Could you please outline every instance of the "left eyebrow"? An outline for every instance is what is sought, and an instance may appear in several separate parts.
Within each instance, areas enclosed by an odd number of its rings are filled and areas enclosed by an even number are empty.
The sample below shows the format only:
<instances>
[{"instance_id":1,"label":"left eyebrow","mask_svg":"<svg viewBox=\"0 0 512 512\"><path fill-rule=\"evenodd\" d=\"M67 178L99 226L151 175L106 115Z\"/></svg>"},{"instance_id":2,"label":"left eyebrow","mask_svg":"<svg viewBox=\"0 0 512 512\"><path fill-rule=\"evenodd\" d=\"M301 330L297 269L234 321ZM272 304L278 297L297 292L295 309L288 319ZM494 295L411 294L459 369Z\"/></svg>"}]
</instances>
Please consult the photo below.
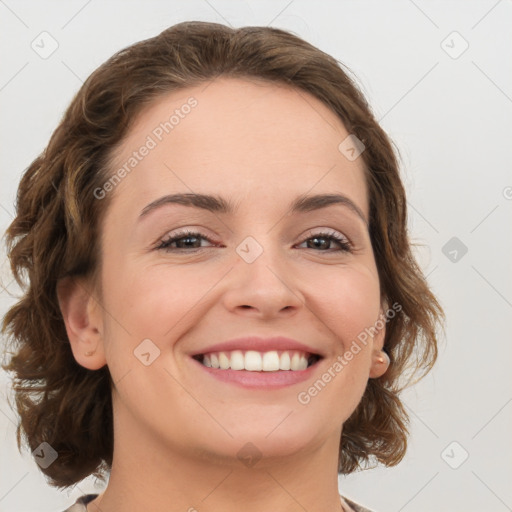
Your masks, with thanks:
<instances>
[{"instance_id":1,"label":"left eyebrow","mask_svg":"<svg viewBox=\"0 0 512 512\"><path fill-rule=\"evenodd\" d=\"M189 193L178 193L160 197L146 206L140 213L139 220L147 215L152 211L166 204L179 204L207 210L214 213L231 214L235 214L238 210L239 203L235 204L227 200L220 196L212 195ZM318 194L320 195L300 196L291 203L290 207L291 213L303 213L324 208L332 205L339 204L347 207L355 213L364 223L368 228L368 222L362 211L349 197L339 194Z\"/></svg>"}]
</instances>

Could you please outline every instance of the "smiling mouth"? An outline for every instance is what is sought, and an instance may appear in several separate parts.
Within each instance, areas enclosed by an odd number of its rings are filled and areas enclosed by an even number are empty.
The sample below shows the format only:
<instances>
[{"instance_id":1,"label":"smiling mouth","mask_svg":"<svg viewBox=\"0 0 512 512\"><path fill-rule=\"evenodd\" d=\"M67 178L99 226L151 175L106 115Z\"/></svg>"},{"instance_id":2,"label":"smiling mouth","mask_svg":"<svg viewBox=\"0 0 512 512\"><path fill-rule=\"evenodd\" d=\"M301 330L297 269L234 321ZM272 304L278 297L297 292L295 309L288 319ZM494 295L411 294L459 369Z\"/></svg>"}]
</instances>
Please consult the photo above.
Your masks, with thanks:
<instances>
[{"instance_id":1,"label":"smiling mouth","mask_svg":"<svg viewBox=\"0 0 512 512\"><path fill-rule=\"evenodd\" d=\"M304 370L315 364L322 358L320 355L294 350L278 350L262 352L250 350L246 351L238 350L233 351L213 352L205 354L198 354L191 357L207 367L222 370L233 370L255 372L298 371Z\"/></svg>"}]
</instances>

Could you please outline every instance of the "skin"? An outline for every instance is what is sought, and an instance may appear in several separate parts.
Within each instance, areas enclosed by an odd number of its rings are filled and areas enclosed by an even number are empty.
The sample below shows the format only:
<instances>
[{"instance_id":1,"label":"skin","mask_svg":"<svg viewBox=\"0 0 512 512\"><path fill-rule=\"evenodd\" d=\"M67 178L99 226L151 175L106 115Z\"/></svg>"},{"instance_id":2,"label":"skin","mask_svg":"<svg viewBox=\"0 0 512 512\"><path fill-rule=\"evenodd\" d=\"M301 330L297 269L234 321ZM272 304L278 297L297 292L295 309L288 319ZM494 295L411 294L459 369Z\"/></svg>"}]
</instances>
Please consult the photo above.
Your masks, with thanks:
<instances>
[{"instance_id":1,"label":"skin","mask_svg":"<svg viewBox=\"0 0 512 512\"><path fill-rule=\"evenodd\" d=\"M108 488L86 508L89 512L190 511L215 512L277 510L284 512L340 511L337 464L342 425L359 403L368 380L384 374L388 365L379 361L384 338L384 328L305 406L296 397L313 384L367 327L373 326L382 311L378 273L366 224L343 204L290 216L287 205L302 194L339 193L351 198L368 221L369 207L362 157L350 162L337 148L349 134L337 116L314 96L285 86L253 80L220 78L208 84L167 94L141 113L115 157L119 167L173 111L194 95L199 104L117 185L101 229L102 243L101 296L86 279L63 279L58 286L59 301L74 356L79 364L94 371L107 364L113 379L114 457ZM217 380L191 361L190 354L211 344L247 335L292 337L316 348L326 356L310 380L277 390L250 390ZM176 192L217 194L240 205L235 215L214 213L188 206L167 204L138 221L139 214L148 203L164 195ZM198 230L213 242L201 238L201 249L156 250L157 244L180 228ZM250 265L235 250L248 235L252 236L264 250ZM317 249L310 238L327 229L351 240L352 252L341 251L337 243L326 238ZM134 356L134 350L148 337L161 353L148 367ZM248 441L255 445L263 457L251 468L243 464L236 454Z\"/></svg>"}]
</instances>

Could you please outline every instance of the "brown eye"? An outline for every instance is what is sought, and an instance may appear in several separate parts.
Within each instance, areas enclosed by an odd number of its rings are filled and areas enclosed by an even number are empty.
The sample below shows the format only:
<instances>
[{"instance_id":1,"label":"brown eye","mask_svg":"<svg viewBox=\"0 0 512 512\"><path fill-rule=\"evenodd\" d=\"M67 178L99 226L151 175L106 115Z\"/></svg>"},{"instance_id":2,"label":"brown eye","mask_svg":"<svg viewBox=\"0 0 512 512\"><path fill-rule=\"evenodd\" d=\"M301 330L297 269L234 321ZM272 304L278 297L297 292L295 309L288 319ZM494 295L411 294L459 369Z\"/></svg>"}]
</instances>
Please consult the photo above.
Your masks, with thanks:
<instances>
[{"instance_id":1,"label":"brown eye","mask_svg":"<svg viewBox=\"0 0 512 512\"><path fill-rule=\"evenodd\" d=\"M335 252L339 251L346 252L351 252L352 250L350 242L344 237L335 232L321 232L311 236L302 243L308 243L307 249L316 249L321 251L319 252L334 252L329 249L333 241L341 248L339 249L334 249Z\"/></svg>"},{"instance_id":2,"label":"brown eye","mask_svg":"<svg viewBox=\"0 0 512 512\"><path fill-rule=\"evenodd\" d=\"M185 250L192 250L192 251L204 248L201 244L201 240L206 240L209 242L214 243L209 238L198 232L186 231L176 234L166 239L162 240L160 244L155 248L158 250L163 250L167 252ZM172 247L170 246L176 242L176 247Z\"/></svg>"}]
</instances>

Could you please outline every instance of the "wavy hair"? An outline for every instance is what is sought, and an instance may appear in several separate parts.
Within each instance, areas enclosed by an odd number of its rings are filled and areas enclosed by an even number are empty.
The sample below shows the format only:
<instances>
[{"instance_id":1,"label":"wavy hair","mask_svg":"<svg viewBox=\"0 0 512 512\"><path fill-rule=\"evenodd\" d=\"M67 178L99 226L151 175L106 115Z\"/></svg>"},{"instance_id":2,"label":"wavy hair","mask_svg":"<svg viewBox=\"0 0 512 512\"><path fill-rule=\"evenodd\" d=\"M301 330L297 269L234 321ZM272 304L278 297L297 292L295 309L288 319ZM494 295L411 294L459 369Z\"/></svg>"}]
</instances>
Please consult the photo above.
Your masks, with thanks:
<instances>
[{"instance_id":1,"label":"wavy hair","mask_svg":"<svg viewBox=\"0 0 512 512\"><path fill-rule=\"evenodd\" d=\"M69 487L92 474L100 478L111 469L113 454L112 380L107 365L93 372L79 365L73 357L56 294L57 281L66 276L97 276L101 263L100 224L113 194L99 201L93 193L113 175L112 156L140 112L165 94L210 81L220 76L255 79L284 84L313 95L335 112L346 128L366 145L362 157L370 201L370 235L384 301L401 304L401 311L387 322L384 348L391 360L390 368L381 378L369 380L361 401L343 427L339 450L338 473L349 473L376 462L394 466L406 455L408 415L398 395L414 375L424 376L437 359L437 325L445 315L413 256L407 230L407 209L405 192L399 173L398 151L376 120L363 94L343 64L290 32L270 27L246 27L234 29L218 24L193 21L176 24L152 38L138 42L114 54L88 77L70 104L45 149L23 173L16 197L16 216L5 233L11 269L24 293L3 318L2 331L14 349L4 371L13 372L12 382L19 421L16 432L19 451L22 433L32 451L45 441L58 453L58 458L46 468L40 468L54 487Z\"/></svg>"}]
</instances>

